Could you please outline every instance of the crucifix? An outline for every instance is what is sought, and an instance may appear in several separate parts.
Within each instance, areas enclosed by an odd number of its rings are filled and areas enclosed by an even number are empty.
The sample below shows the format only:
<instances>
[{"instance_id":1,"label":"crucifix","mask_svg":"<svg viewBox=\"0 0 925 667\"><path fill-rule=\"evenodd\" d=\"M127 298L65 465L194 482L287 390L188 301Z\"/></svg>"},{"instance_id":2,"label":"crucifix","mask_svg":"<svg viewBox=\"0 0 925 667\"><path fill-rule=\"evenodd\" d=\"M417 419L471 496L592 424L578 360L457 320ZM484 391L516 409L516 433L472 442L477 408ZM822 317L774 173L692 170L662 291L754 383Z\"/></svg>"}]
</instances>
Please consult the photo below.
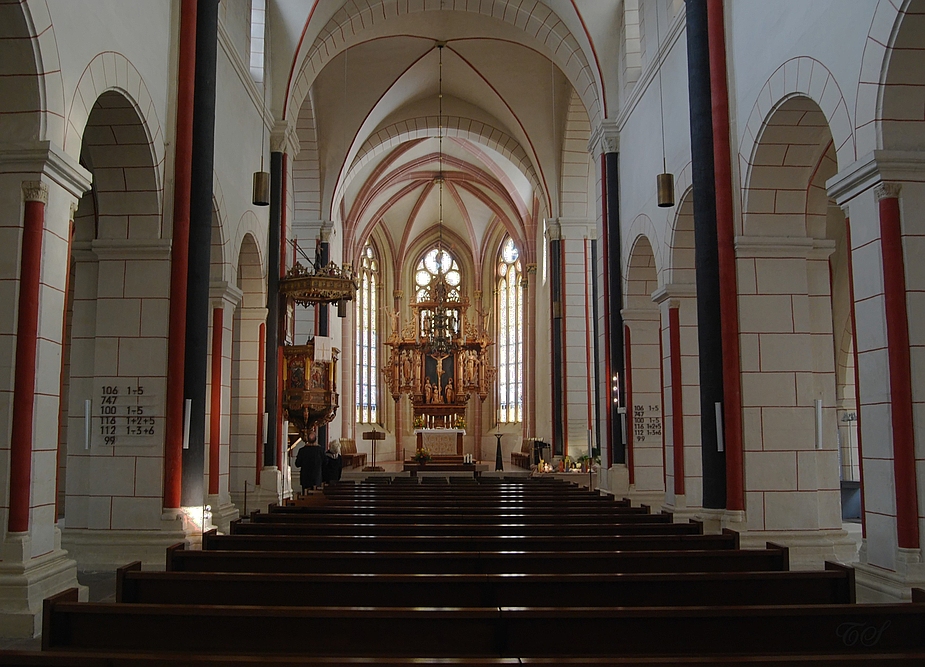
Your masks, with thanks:
<instances>
[{"instance_id":1,"label":"crucifix","mask_svg":"<svg viewBox=\"0 0 925 667\"><path fill-rule=\"evenodd\" d=\"M436 361L437 386L435 392L434 403L443 403L443 396L442 375L446 373L445 369L443 367L443 361L450 355L443 354L441 355L429 355Z\"/></svg>"}]
</instances>

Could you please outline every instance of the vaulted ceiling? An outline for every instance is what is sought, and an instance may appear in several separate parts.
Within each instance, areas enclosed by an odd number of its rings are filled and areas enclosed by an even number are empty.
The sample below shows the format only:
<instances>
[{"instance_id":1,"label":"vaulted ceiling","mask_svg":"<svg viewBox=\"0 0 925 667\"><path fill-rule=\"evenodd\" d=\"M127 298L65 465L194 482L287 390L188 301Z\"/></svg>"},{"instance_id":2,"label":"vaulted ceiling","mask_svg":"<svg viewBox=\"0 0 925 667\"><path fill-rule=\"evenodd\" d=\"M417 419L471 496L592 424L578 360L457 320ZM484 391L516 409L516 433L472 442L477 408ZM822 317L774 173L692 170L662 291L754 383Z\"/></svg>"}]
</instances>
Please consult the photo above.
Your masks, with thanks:
<instances>
[{"instance_id":1,"label":"vaulted ceiling","mask_svg":"<svg viewBox=\"0 0 925 667\"><path fill-rule=\"evenodd\" d=\"M305 14L304 2L281 0L271 3L272 55L277 73L273 82L273 107L295 120L301 149L294 166L297 218L342 221L346 254L357 253L372 230L386 239L395 259L400 261L416 238L435 233L441 210L445 231L477 252L501 225L529 254L538 218L557 214L561 200L562 152L570 119L579 109L585 124L599 122L604 109L603 84L586 19L600 19L601 5L607 5L608 22L616 10L610 3L588 3L580 12L576 2L522 2L450 0L319 2ZM284 86L278 74L283 68L289 74ZM294 25L301 19L298 41Z\"/></svg>"}]
</instances>

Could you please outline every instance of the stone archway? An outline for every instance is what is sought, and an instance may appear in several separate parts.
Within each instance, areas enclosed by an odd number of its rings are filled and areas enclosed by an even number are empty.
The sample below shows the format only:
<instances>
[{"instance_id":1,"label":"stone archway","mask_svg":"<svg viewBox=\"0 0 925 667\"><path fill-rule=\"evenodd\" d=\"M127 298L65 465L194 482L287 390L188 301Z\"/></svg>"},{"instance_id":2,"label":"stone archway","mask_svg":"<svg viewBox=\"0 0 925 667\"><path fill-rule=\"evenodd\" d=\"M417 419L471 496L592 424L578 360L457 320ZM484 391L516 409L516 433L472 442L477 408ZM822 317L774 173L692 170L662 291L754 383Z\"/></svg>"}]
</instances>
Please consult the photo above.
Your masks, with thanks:
<instances>
[{"instance_id":1,"label":"stone archway","mask_svg":"<svg viewBox=\"0 0 925 667\"><path fill-rule=\"evenodd\" d=\"M702 506L702 471L699 382L699 350L697 327L693 191L688 182L678 203L669 248L668 281L651 297L660 308L661 358L664 405L664 420L666 503L672 512L683 514Z\"/></svg>"},{"instance_id":2,"label":"stone archway","mask_svg":"<svg viewBox=\"0 0 925 667\"><path fill-rule=\"evenodd\" d=\"M815 566L826 553L847 560L854 559L854 548L841 526L836 410L836 366L833 313L847 313L847 289L833 290L832 276L843 274L847 251L836 252L844 235L844 219L839 208L830 205L823 183L836 172L837 155L853 156L853 141L835 139L824 111L809 97L793 94L774 105L758 132L748 171L743 214L743 235L736 240L745 461L745 483L748 541L762 542L771 534L786 544L810 548L794 551L794 562Z\"/></svg>"},{"instance_id":3,"label":"stone archway","mask_svg":"<svg viewBox=\"0 0 925 667\"><path fill-rule=\"evenodd\" d=\"M626 357L626 406L631 413L627 417L627 439L632 452L630 491L632 496L642 502L661 504L665 501L664 446L662 391L660 378L661 370L659 347L659 311L651 296L658 290L658 276L655 257L648 237L640 235L636 239L630 254L627 269L627 286L623 312L625 327L624 338L628 341Z\"/></svg>"},{"instance_id":4,"label":"stone archway","mask_svg":"<svg viewBox=\"0 0 925 667\"><path fill-rule=\"evenodd\" d=\"M231 352L229 491L233 502L245 512L248 510L245 495L255 498L256 486L260 484L260 473L263 468L263 434L262 371L260 362L263 353L266 327L265 271L256 238L247 232L240 243L236 264L236 289L240 295L240 305L235 309L232 323Z\"/></svg>"},{"instance_id":5,"label":"stone archway","mask_svg":"<svg viewBox=\"0 0 925 667\"><path fill-rule=\"evenodd\" d=\"M62 393L68 400L63 544L76 556L82 568L115 566L131 557L156 565L163 564L163 547L185 537L179 520L163 520L161 511L169 281L169 240L161 238L161 200L156 153L146 121L135 103L118 90L102 92L89 110L80 145L81 162L93 175L93 188L81 199L75 218L72 294L67 313L68 333L64 353L70 362ZM87 442L85 417L89 400L90 438Z\"/></svg>"}]
</instances>

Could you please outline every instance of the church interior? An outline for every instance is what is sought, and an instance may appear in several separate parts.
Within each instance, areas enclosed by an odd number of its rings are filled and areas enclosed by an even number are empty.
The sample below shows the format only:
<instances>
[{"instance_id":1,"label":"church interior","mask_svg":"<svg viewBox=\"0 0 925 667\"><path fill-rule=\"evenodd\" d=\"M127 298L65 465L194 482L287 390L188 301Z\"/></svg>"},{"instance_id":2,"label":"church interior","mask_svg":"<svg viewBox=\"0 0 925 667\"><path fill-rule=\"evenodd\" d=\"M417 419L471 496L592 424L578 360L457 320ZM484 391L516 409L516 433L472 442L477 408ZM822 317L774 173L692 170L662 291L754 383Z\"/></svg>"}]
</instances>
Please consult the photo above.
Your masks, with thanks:
<instances>
[{"instance_id":1,"label":"church interior","mask_svg":"<svg viewBox=\"0 0 925 667\"><path fill-rule=\"evenodd\" d=\"M780 653L792 664L924 664L925 641L925 273L916 259L925 240L925 0L0 0L0 664L99 664L111 638L141 626L174 636L168 617L218 624L243 664L258 664L242 635L262 635L282 664L293 664L284 630L308 624L319 638L313 664L410 664L422 657L455 664L638 664L764 660ZM256 567L266 584L230 602L211 589L158 618L142 599L149 573L153 607L199 556L283 542ZM188 650L189 664L220 664L223 644L152 640L152 647L105 658L147 665ZM659 550L728 550L724 564L658 571ZM300 449L340 455L338 482L294 466ZM754 636L764 617L789 639L718 648L697 636ZM551 653L511 628L597 637ZM492 588L476 606L445 579L479 574ZM323 639L352 627L365 638L352 654ZM367 647L400 631L418 638L391 654ZM492 570L439 569L464 550ZM562 577L554 600L524 593L545 577ZM522 541L524 561L498 557L504 539ZM673 599L641 574L678 578ZM831 600L809 599L822 583L848 587ZM649 633L660 626L682 648L673 653ZM652 553L645 566L616 562L634 550ZM524 591L513 593L491 577L522 577ZM293 602L294 590L347 603ZM101 602L93 586L100 580L117 592ZM439 567L411 543L442 552ZM93 645L94 627L111 637Z\"/></svg>"}]
</instances>

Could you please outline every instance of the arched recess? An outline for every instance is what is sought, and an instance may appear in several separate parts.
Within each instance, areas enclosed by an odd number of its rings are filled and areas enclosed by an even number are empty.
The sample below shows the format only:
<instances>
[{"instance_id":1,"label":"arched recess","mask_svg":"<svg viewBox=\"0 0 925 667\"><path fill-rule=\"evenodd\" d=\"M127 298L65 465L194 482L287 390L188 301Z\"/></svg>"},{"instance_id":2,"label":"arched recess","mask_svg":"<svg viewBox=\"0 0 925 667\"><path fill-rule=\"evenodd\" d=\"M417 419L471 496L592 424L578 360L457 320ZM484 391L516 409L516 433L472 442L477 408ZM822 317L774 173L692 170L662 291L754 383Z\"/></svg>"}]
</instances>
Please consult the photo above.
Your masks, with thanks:
<instances>
[{"instance_id":1,"label":"arched recess","mask_svg":"<svg viewBox=\"0 0 925 667\"><path fill-rule=\"evenodd\" d=\"M899 3L882 0L877 5L865 45L856 103L856 120L858 143L864 147L858 151L862 155L873 149L916 151L925 150L925 102L920 94L925 56L920 48L925 35L925 2L921 0L903 0Z\"/></svg>"},{"instance_id":2,"label":"arched recess","mask_svg":"<svg viewBox=\"0 0 925 667\"><path fill-rule=\"evenodd\" d=\"M230 383L230 407L229 490L232 501L242 507L247 489L252 491L259 480L259 471L263 468L261 435L258 431L258 416L265 410L259 399L262 390L260 386L261 329L265 332L266 315L265 270L258 243L253 233L246 232L238 245L235 264L237 292L240 296L240 304L234 311L232 322ZM258 222L251 212L246 217L253 226ZM248 221L242 220L242 227Z\"/></svg>"},{"instance_id":3,"label":"arched recess","mask_svg":"<svg viewBox=\"0 0 925 667\"><path fill-rule=\"evenodd\" d=\"M702 470L699 377L699 348L697 326L697 313L693 189L690 184L690 170L686 167L679 176L681 191L672 228L668 252L669 264L664 285L652 297L659 306L662 350L662 373L664 408L663 430L665 446L666 502L677 511L702 506Z\"/></svg>"},{"instance_id":4,"label":"arched recess","mask_svg":"<svg viewBox=\"0 0 925 667\"><path fill-rule=\"evenodd\" d=\"M801 155L819 142L812 128L825 126L834 145L838 163L844 167L858 159L852 120L838 82L824 64L810 57L802 56L788 60L773 73L757 96L747 121L740 135L739 150L740 172L746 175L743 208L747 223L748 211L766 209L768 188L751 174L758 167L776 165L784 168L805 163L809 157ZM779 142L774 133L788 132L777 127L798 127L802 128L791 132ZM809 102L819 114L812 113ZM767 123L774 116L774 126ZM788 155L777 155L786 150ZM797 101L789 105L790 99Z\"/></svg>"},{"instance_id":5,"label":"arched recess","mask_svg":"<svg viewBox=\"0 0 925 667\"><path fill-rule=\"evenodd\" d=\"M594 165L592 157L587 148L591 135L591 127L587 112L583 106L577 93L573 88L568 109L561 152L561 173L559 186L560 191L557 199L560 203L560 212L563 217L584 220L589 220L592 214L591 204L594 200Z\"/></svg>"},{"instance_id":6,"label":"arched recess","mask_svg":"<svg viewBox=\"0 0 925 667\"><path fill-rule=\"evenodd\" d=\"M536 49L553 60L568 78L573 88L579 91L594 126L598 124L606 113L603 102L604 98L599 73L591 64L582 47L562 19L543 3L537 2L515 8L509 6L508 0L488 0L480 3L454 2L453 11L478 14L498 26L515 41ZM295 65L288 86L284 118L292 117L301 106L316 77L328 63L349 47L362 41L370 34L377 34L382 31L381 22L408 18L417 13L431 10L425 3L393 3L386 0L362 0L344 5L317 34L315 40L296 55Z\"/></svg>"},{"instance_id":7,"label":"arched recess","mask_svg":"<svg viewBox=\"0 0 925 667\"><path fill-rule=\"evenodd\" d=\"M0 79L0 136L7 143L25 142L49 139L58 144L62 143L64 110L63 90L54 31L45 0L33 2L8 2L0 4L0 61L3 75Z\"/></svg>"},{"instance_id":8,"label":"arched recess","mask_svg":"<svg viewBox=\"0 0 925 667\"><path fill-rule=\"evenodd\" d=\"M111 530L158 530L161 526L161 501L163 470L163 428L169 301L169 240L160 239L162 210L155 150L135 103L116 90L107 90L94 101L82 130L79 161L93 174L93 187L80 200L75 218L74 245L68 301L64 353L69 372L63 381L62 396L68 407L65 482L66 528L61 539L83 566L109 563L106 548L95 548L112 541ZM85 401L91 400L91 447L85 448L84 417Z\"/></svg>"},{"instance_id":9,"label":"arched recess","mask_svg":"<svg viewBox=\"0 0 925 667\"><path fill-rule=\"evenodd\" d=\"M655 256L649 238L640 234L635 238L630 252L626 276L627 285L623 316L628 344L626 379L627 392L626 405L631 414L627 416L627 435L632 444L631 483L634 497L664 503L663 442L659 344L659 310L651 298L658 288L658 275Z\"/></svg>"},{"instance_id":10,"label":"arched recess","mask_svg":"<svg viewBox=\"0 0 925 667\"><path fill-rule=\"evenodd\" d=\"M107 91L114 91L130 103L138 117L142 120L141 126L153 156L153 163L156 167L154 187L160 197L162 186L161 169L165 159L164 135L156 112L156 106L141 75L131 62L118 52L103 52L94 57L82 74L77 86L68 111L64 140L65 150L72 155L81 154L86 126L92 110L86 106L89 100L99 101ZM120 122L112 125L114 138L118 138ZM141 140L133 133L131 143L138 144Z\"/></svg>"},{"instance_id":11,"label":"arched recess","mask_svg":"<svg viewBox=\"0 0 925 667\"><path fill-rule=\"evenodd\" d=\"M751 530L792 531L841 530L841 522L836 414L835 328L848 313L844 215L828 201L824 184L836 172L842 155L853 160L853 152L836 138L822 108L809 97L790 95L772 105L770 114L759 128L748 174L744 216L745 235L737 239L737 250L747 521ZM816 439L817 424L821 429L822 441ZM834 285L832 277L844 274Z\"/></svg>"},{"instance_id":12,"label":"arched recess","mask_svg":"<svg viewBox=\"0 0 925 667\"><path fill-rule=\"evenodd\" d=\"M223 532L230 531L230 523L239 516L230 498L230 460L232 373L234 341L234 322L242 300L242 293L235 280L227 280L233 266L227 255L226 230L227 226L223 205L223 195L218 178L213 176L213 209L210 254L210 284L207 377L206 400L206 441L204 465L204 487L208 495L206 502L212 507L213 523ZM213 466L213 451L217 448L218 457Z\"/></svg>"}]
</instances>

